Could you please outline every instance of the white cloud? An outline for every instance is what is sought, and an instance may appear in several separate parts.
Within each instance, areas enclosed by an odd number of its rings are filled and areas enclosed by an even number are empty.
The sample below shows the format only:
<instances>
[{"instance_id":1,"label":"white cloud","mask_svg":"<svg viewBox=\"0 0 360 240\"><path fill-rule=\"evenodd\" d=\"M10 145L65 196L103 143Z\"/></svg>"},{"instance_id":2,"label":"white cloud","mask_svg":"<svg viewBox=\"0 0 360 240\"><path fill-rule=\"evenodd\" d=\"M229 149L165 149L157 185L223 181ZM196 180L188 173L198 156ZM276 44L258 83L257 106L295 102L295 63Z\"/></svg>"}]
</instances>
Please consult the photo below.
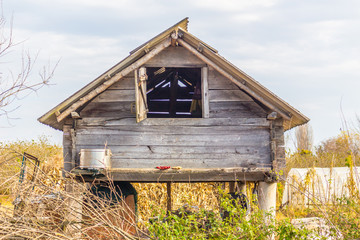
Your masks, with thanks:
<instances>
[{"instance_id":1,"label":"white cloud","mask_svg":"<svg viewBox=\"0 0 360 240\"><path fill-rule=\"evenodd\" d=\"M197 7L202 8L214 10L218 11L233 12L245 11L249 9L260 8L266 8L271 7L275 5L280 1L276 0L253 0L249 1L229 0L225 0L221 1L217 0L197 0L199 1L194 1L194 5Z\"/></svg>"},{"instance_id":2,"label":"white cloud","mask_svg":"<svg viewBox=\"0 0 360 240\"><path fill-rule=\"evenodd\" d=\"M241 13L232 17L231 19L236 22L240 24L245 24L251 22L259 21L264 17L260 14L249 14Z\"/></svg>"},{"instance_id":3,"label":"white cloud","mask_svg":"<svg viewBox=\"0 0 360 240\"><path fill-rule=\"evenodd\" d=\"M301 28L303 33L307 37L304 39L308 40L303 45L315 44L319 44L320 47L325 47L337 44L341 42L343 38L344 31L349 30L347 26L352 25L352 21L342 20L325 20L327 21L310 22L312 23L303 24Z\"/></svg>"}]
</instances>

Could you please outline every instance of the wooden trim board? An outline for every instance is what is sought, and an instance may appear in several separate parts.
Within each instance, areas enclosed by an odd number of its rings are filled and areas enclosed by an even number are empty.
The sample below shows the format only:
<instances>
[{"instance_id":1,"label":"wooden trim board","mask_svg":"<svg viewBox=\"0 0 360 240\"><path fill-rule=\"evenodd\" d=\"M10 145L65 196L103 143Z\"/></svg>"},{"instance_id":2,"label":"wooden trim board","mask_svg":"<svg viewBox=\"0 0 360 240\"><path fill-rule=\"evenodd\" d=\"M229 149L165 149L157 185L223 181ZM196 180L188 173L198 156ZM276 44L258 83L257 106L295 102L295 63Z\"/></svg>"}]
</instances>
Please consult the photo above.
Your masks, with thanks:
<instances>
[{"instance_id":1,"label":"wooden trim board","mask_svg":"<svg viewBox=\"0 0 360 240\"><path fill-rule=\"evenodd\" d=\"M106 172L101 170L98 175L94 175L94 171L89 171L77 169L71 172L80 176L86 181L91 181L95 178L99 180L105 180L110 178L116 181L145 182L211 182L234 181L240 181L244 182L249 181L265 181L271 173L271 168L233 168L199 169L182 169L178 170L172 169L165 170L153 169L134 169L114 168Z\"/></svg>"}]
</instances>

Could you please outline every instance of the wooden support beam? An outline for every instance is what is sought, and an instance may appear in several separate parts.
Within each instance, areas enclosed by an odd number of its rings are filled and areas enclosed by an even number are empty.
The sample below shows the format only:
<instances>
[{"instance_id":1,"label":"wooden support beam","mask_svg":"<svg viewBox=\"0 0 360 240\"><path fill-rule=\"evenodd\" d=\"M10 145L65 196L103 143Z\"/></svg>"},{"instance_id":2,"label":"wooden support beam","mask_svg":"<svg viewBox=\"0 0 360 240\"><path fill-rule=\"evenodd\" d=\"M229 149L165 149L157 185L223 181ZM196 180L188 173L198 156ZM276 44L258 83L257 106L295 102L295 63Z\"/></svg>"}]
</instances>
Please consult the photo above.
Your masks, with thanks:
<instances>
[{"instance_id":1,"label":"wooden support beam","mask_svg":"<svg viewBox=\"0 0 360 240\"><path fill-rule=\"evenodd\" d=\"M236 79L230 74L225 71L220 67L212 61L205 56L200 53L194 48L183 40L179 38L177 40L180 44L182 46L189 50L192 53L203 61L210 66L211 66L217 71L225 77L227 78L235 84L241 89L260 102L273 111L277 112L285 119L290 121L290 117L272 104L267 101L252 90L248 87Z\"/></svg>"},{"instance_id":2,"label":"wooden support beam","mask_svg":"<svg viewBox=\"0 0 360 240\"><path fill-rule=\"evenodd\" d=\"M80 119L81 118L79 114L80 113L73 111L75 112L71 112L71 117L74 119Z\"/></svg>"},{"instance_id":3,"label":"wooden support beam","mask_svg":"<svg viewBox=\"0 0 360 240\"><path fill-rule=\"evenodd\" d=\"M205 118L209 118L209 99L208 80L208 67L203 67L201 70L201 79L202 97L202 117Z\"/></svg>"},{"instance_id":4,"label":"wooden support beam","mask_svg":"<svg viewBox=\"0 0 360 240\"><path fill-rule=\"evenodd\" d=\"M72 153L71 157L72 155L71 163L73 164L73 168L77 167L78 165L76 161L77 161L76 146L76 132L74 128L71 128L70 131L71 138L71 142L72 146L71 147Z\"/></svg>"},{"instance_id":5,"label":"wooden support beam","mask_svg":"<svg viewBox=\"0 0 360 240\"><path fill-rule=\"evenodd\" d=\"M73 146L72 143L71 125L64 125L63 128L63 155L64 169L65 173L67 173L71 171L74 167L75 166L73 162L72 161L72 154L73 154L72 150Z\"/></svg>"},{"instance_id":6,"label":"wooden support beam","mask_svg":"<svg viewBox=\"0 0 360 240\"><path fill-rule=\"evenodd\" d=\"M172 81L171 79L170 90L170 104L169 111L170 117L176 117L176 112L177 98L178 80L178 72L176 71L174 75Z\"/></svg>"},{"instance_id":7,"label":"wooden support beam","mask_svg":"<svg viewBox=\"0 0 360 240\"><path fill-rule=\"evenodd\" d=\"M147 118L148 106L147 102L146 89L146 82L148 77L146 73L146 68L142 67L137 71L137 70L134 71L135 89L135 96L136 102L135 100L136 108L136 122L140 122Z\"/></svg>"},{"instance_id":8,"label":"wooden support beam","mask_svg":"<svg viewBox=\"0 0 360 240\"><path fill-rule=\"evenodd\" d=\"M267 115L267 119L270 120L275 120L277 117L277 112L271 112L271 113Z\"/></svg>"},{"instance_id":9,"label":"wooden support beam","mask_svg":"<svg viewBox=\"0 0 360 240\"><path fill-rule=\"evenodd\" d=\"M236 184L236 182L229 182L229 193L234 193L236 189L235 190Z\"/></svg>"},{"instance_id":10,"label":"wooden support beam","mask_svg":"<svg viewBox=\"0 0 360 240\"><path fill-rule=\"evenodd\" d=\"M265 174L271 172L271 168L256 168L252 169L248 168L227 168L219 169L221 168L211 169L189 169L173 170L171 169L164 171L156 169L140 168L112 168L108 173L107 177L104 171L101 176L95 176L99 180L107 180L109 176L115 181L145 182L182 182L186 183L193 182L228 182L237 179L242 182L249 181L265 181ZM89 170L87 174L85 170L75 169L72 172L77 175L80 176L88 181L92 181L94 177L94 173Z\"/></svg>"},{"instance_id":11,"label":"wooden support beam","mask_svg":"<svg viewBox=\"0 0 360 240\"><path fill-rule=\"evenodd\" d=\"M273 169L275 172L279 169L277 169L277 164L276 160L277 160L276 154L276 150L277 146L275 138L275 129L273 125L273 122L271 122L270 125L270 142L271 160Z\"/></svg>"},{"instance_id":12,"label":"wooden support beam","mask_svg":"<svg viewBox=\"0 0 360 240\"><path fill-rule=\"evenodd\" d=\"M145 63L169 46L170 46L171 42L171 38L168 38L158 45L152 50L141 58L132 64L113 76L102 84L81 98L76 102L74 103L58 116L57 117L57 121L59 122L61 121L74 111L95 97L99 94L103 92L113 84L131 72L138 68Z\"/></svg>"},{"instance_id":13,"label":"wooden support beam","mask_svg":"<svg viewBox=\"0 0 360 240\"><path fill-rule=\"evenodd\" d=\"M177 32L173 32L171 35L171 46L175 47L177 45L177 41L176 40L178 39L178 35Z\"/></svg>"},{"instance_id":14,"label":"wooden support beam","mask_svg":"<svg viewBox=\"0 0 360 240\"><path fill-rule=\"evenodd\" d=\"M170 212L172 211L172 206L171 191L171 182L167 182L167 211Z\"/></svg>"},{"instance_id":15,"label":"wooden support beam","mask_svg":"<svg viewBox=\"0 0 360 240\"><path fill-rule=\"evenodd\" d=\"M244 182L236 181L234 182L229 182L229 193L242 193L246 194L246 184Z\"/></svg>"}]
</instances>

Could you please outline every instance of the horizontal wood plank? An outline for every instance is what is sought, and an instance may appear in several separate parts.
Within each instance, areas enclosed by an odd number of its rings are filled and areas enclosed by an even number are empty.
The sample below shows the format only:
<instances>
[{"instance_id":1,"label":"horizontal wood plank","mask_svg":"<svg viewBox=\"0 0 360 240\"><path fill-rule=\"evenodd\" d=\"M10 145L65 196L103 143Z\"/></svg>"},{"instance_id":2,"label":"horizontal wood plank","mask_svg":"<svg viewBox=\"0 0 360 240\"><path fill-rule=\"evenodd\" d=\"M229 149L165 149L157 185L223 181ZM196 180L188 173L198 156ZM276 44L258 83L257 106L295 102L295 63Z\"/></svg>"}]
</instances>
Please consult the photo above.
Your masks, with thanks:
<instances>
[{"instance_id":1,"label":"horizontal wood plank","mask_svg":"<svg viewBox=\"0 0 360 240\"><path fill-rule=\"evenodd\" d=\"M227 168L205 169L186 169L176 170L168 169L170 170L147 169L129 169L119 168L117 169L113 169L106 174L105 172L102 176L96 176L97 179L107 179L107 174L115 181L147 182L207 182L240 181L246 182L249 181L264 181L266 177L271 172L271 168ZM95 178L91 174L87 175L82 174L82 177L87 181L91 181Z\"/></svg>"},{"instance_id":2,"label":"horizontal wood plank","mask_svg":"<svg viewBox=\"0 0 360 240\"><path fill-rule=\"evenodd\" d=\"M154 118L146 119L139 123L138 123L132 118L116 118L100 116L94 117L86 117L77 120L77 127L88 126L128 126L132 125L139 126L231 126L246 125L265 126L269 127L271 122L264 118L257 118L259 117L251 118L216 118L212 119L196 118L186 118L184 119L174 118L158 119Z\"/></svg>"},{"instance_id":3,"label":"horizontal wood plank","mask_svg":"<svg viewBox=\"0 0 360 240\"><path fill-rule=\"evenodd\" d=\"M205 65L202 61L190 52L184 48L179 46L175 47L169 47L164 50L154 57L147 62L146 62L145 66L170 67L180 67L184 66L184 67L188 66L190 67L194 66Z\"/></svg>"},{"instance_id":4,"label":"horizontal wood plank","mask_svg":"<svg viewBox=\"0 0 360 240\"><path fill-rule=\"evenodd\" d=\"M239 90L239 89L236 85L219 73L213 68L209 66L208 80L209 90L215 89L234 90Z\"/></svg>"},{"instance_id":5,"label":"horizontal wood plank","mask_svg":"<svg viewBox=\"0 0 360 240\"><path fill-rule=\"evenodd\" d=\"M149 112L169 112L170 108L170 101L149 101L148 104ZM177 101L175 105L176 105L176 112L183 112L190 113L191 101Z\"/></svg>"},{"instance_id":6,"label":"horizontal wood plank","mask_svg":"<svg viewBox=\"0 0 360 240\"><path fill-rule=\"evenodd\" d=\"M200 168L204 168L239 167L271 167L271 161L262 161L259 159L249 157L245 158L238 157L237 159L231 158L229 155L229 158L219 159L208 158L206 159L190 159L186 158L174 159L165 159L167 158L159 159L137 158L129 159L117 157L112 158L112 167L117 168L154 168L157 166L173 166L171 167L179 166L183 168L191 168L195 169Z\"/></svg>"},{"instance_id":7,"label":"horizontal wood plank","mask_svg":"<svg viewBox=\"0 0 360 240\"><path fill-rule=\"evenodd\" d=\"M209 101L212 102L234 102L239 101L252 102L253 100L252 98L245 93L239 89L237 90L232 90L214 89L209 91Z\"/></svg>"},{"instance_id":8,"label":"horizontal wood plank","mask_svg":"<svg viewBox=\"0 0 360 240\"><path fill-rule=\"evenodd\" d=\"M117 118L121 119L122 118L131 118L135 117L134 108L133 110L133 114L131 111L131 107L134 106L134 102L130 101L125 101L127 102L119 102L115 103L111 102L92 102L87 105L80 113L81 118L92 117L96 117L100 116L102 117Z\"/></svg>"},{"instance_id":9,"label":"horizontal wood plank","mask_svg":"<svg viewBox=\"0 0 360 240\"><path fill-rule=\"evenodd\" d=\"M199 146L225 146L230 145L234 146L246 143L247 145L256 146L260 146L269 144L269 133L266 131L252 131L244 134L213 135L166 135L146 134L146 133L135 135L106 134L102 133L98 134L93 133L85 134L77 133L77 144L84 145L103 144L108 143L108 145L149 145L190 146L198 145Z\"/></svg>"},{"instance_id":10,"label":"horizontal wood plank","mask_svg":"<svg viewBox=\"0 0 360 240\"><path fill-rule=\"evenodd\" d=\"M127 90L114 90L108 89L102 93L93 100L92 99L92 103L105 102L122 102L135 101L135 89Z\"/></svg>"},{"instance_id":11,"label":"horizontal wood plank","mask_svg":"<svg viewBox=\"0 0 360 240\"><path fill-rule=\"evenodd\" d=\"M134 77L124 77L117 82L113 84L113 85L109 87L109 90L134 90L135 88L135 82Z\"/></svg>"},{"instance_id":12,"label":"horizontal wood plank","mask_svg":"<svg viewBox=\"0 0 360 240\"><path fill-rule=\"evenodd\" d=\"M143 156L151 154L169 154L177 158L181 156L188 155L190 157L195 155L198 156L201 154L211 154L217 157L213 158L224 158L227 154L246 155L252 154L255 155L260 153L259 149L265 149L264 152L269 151L269 145L260 147L258 146L250 146L245 144L240 146L214 146L210 147L190 146L186 147L182 146L171 146L141 145L120 145L122 146L112 145L99 144L91 145L81 145L77 144L77 152L80 152L80 149L102 149L107 148L112 150L110 151L114 154L124 153L129 154L135 153L136 154L144 154Z\"/></svg>"},{"instance_id":13,"label":"horizontal wood plank","mask_svg":"<svg viewBox=\"0 0 360 240\"><path fill-rule=\"evenodd\" d=\"M116 134L125 135L144 135L148 134L157 135L198 135L229 135L231 136L244 134L245 135L251 135L256 133L269 132L268 126L264 125L263 126L251 125L225 126L159 126L151 126L151 127L144 125L132 125L128 126L97 126L87 127L79 126L77 129L77 134L105 134L109 135L111 134L118 135Z\"/></svg>"},{"instance_id":14,"label":"horizontal wood plank","mask_svg":"<svg viewBox=\"0 0 360 240\"><path fill-rule=\"evenodd\" d=\"M262 118L260 117L266 118L267 114L259 105L254 102L243 102L239 101L237 102L210 102L210 118L216 118L218 117L222 118L226 117L233 118L258 118L256 117Z\"/></svg>"}]
</instances>

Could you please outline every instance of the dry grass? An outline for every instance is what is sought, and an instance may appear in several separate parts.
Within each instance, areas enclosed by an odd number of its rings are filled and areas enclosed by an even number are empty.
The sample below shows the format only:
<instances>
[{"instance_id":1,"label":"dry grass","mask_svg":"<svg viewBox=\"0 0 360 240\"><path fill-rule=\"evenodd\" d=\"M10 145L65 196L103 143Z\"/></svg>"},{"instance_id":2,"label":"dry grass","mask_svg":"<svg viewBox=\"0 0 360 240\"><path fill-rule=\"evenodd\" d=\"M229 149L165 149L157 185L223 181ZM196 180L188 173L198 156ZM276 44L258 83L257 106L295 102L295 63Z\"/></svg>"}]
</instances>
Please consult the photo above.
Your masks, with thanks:
<instances>
[{"instance_id":1,"label":"dry grass","mask_svg":"<svg viewBox=\"0 0 360 240\"><path fill-rule=\"evenodd\" d=\"M219 210L219 199L218 190L221 184L217 183L172 183L172 209L178 209L186 204L208 210ZM137 191L139 200L138 204L139 208L138 220L142 227L147 222L150 217L154 217L154 212L166 209L167 203L167 191L166 184L158 183L137 183L133 184Z\"/></svg>"},{"instance_id":2,"label":"dry grass","mask_svg":"<svg viewBox=\"0 0 360 240\"><path fill-rule=\"evenodd\" d=\"M62 148L56 145L49 144L46 138L42 138L37 141L31 141L25 142L21 141L7 144L1 143L0 150L0 192L1 196L0 215L0 239L8 239L12 237L19 237L25 239L31 239L35 238L46 239L132 239L141 235L146 236L134 224L134 216L121 199L114 201L118 204L110 204L108 200L103 199L92 194L85 185L70 178L66 179L61 177L62 157ZM41 160L35 181L31 181L34 167L33 163L27 160L27 172L22 183L18 182L23 154L23 151L32 154ZM134 236L127 233L132 232ZM70 187L74 191L69 191ZM13 205L14 200L17 204ZM82 212L78 213L80 208Z\"/></svg>"},{"instance_id":3,"label":"dry grass","mask_svg":"<svg viewBox=\"0 0 360 240\"><path fill-rule=\"evenodd\" d=\"M0 239L12 236L16 236L29 238L36 237L48 239L78 239L80 234L82 238L93 239L115 239L122 238L129 239L134 238L127 233L130 228L135 229L135 236L147 236L141 229L145 229L149 218L154 216L155 212L166 209L167 193L166 184L154 183L143 183L133 184L138 193L138 204L137 227L130 220L129 210L125 205L120 203L115 206L106 201L95 196L86 188L72 179L65 179L61 178L62 156L62 149L58 146L49 144L46 138L42 138L37 141L2 143L0 147L0 190L2 194L0 210ZM195 205L201 208L212 210L219 210L218 189L220 185L216 183L185 183L183 184L172 184L173 209L179 209L183 204ZM31 182L32 174L26 174L23 184L18 183L23 151L32 154L42 160L35 182ZM16 210L12 204L15 199L21 200L21 207ZM78 191L72 193L65 190L66 186L71 186ZM33 165L28 161L27 166L28 172L32 173ZM72 211L76 213L81 208L83 214L73 215L68 213Z\"/></svg>"},{"instance_id":4,"label":"dry grass","mask_svg":"<svg viewBox=\"0 0 360 240\"><path fill-rule=\"evenodd\" d=\"M22 154L26 152L35 156L41 161L39 170L48 177L43 180L45 184L51 184L55 182L57 186L62 185L61 170L63 164L62 151L62 147L50 143L46 137L42 137L35 141L20 141L8 143L0 143L0 182L2 183L0 187L0 194L9 194L15 192L19 176L22 158ZM32 169L35 167L30 163L28 163L27 170Z\"/></svg>"},{"instance_id":5,"label":"dry grass","mask_svg":"<svg viewBox=\"0 0 360 240\"><path fill-rule=\"evenodd\" d=\"M86 185L72 179L67 179L65 183L66 189L57 186L44 184L46 175L39 174L34 183L26 179L17 189L12 198L13 200L16 196L13 209L6 206L0 206L0 239L7 239L15 237L23 239L32 239L36 238L43 239L136 239L142 236L147 236L135 224L135 214L124 204L124 200L118 194L116 199L105 199L94 195ZM110 186L111 191L115 192L113 186Z\"/></svg>"},{"instance_id":6,"label":"dry grass","mask_svg":"<svg viewBox=\"0 0 360 240\"><path fill-rule=\"evenodd\" d=\"M46 239L132 239L147 236L144 232L148 219L166 208L167 197L166 184L154 183L139 183L134 185L138 193L138 225L132 224L131 215L125 205L120 203L114 206L104 199L100 199L90 193L84 185L77 183L71 179L66 180L61 177L62 157L62 149L58 146L49 144L45 138L37 141L0 144L0 195L2 193L0 211L0 239L12 236L19 236L32 239L36 237ZM300 151L288 156L288 168L295 167L318 167L357 165L359 161L359 155L356 147L359 142L359 135L353 135L350 142L348 136L343 134L336 138L327 140L313 152L309 151ZM300 208L290 207L281 209L277 217L284 218L290 218L316 216L324 217L341 231L346 232L352 225L360 227L358 215L360 209L359 199L355 199L349 203L334 204L331 206L305 205ZM224 187L219 183L188 183L178 184L172 183L172 189L173 203L172 208L177 209L186 204L215 212L219 211L219 189ZM19 185L19 174L22 154L25 151L36 156L41 160L40 170L35 183L30 182L30 174L22 186ZM12 204L16 197L23 200L21 211L14 211ZM251 197L252 184L247 184L247 195ZM65 186L71 186L77 190L73 192L65 191ZM281 198L283 184L279 182L279 201ZM128 234L129 229L135 229L134 236ZM344 213L341 218L337 218L339 210ZM80 208L84 210L80 214L76 214ZM310 197L310 193L305 191L305 196ZM42 201L38 201L39 196L43 196ZM54 197L43 197L48 194Z\"/></svg>"}]
</instances>

